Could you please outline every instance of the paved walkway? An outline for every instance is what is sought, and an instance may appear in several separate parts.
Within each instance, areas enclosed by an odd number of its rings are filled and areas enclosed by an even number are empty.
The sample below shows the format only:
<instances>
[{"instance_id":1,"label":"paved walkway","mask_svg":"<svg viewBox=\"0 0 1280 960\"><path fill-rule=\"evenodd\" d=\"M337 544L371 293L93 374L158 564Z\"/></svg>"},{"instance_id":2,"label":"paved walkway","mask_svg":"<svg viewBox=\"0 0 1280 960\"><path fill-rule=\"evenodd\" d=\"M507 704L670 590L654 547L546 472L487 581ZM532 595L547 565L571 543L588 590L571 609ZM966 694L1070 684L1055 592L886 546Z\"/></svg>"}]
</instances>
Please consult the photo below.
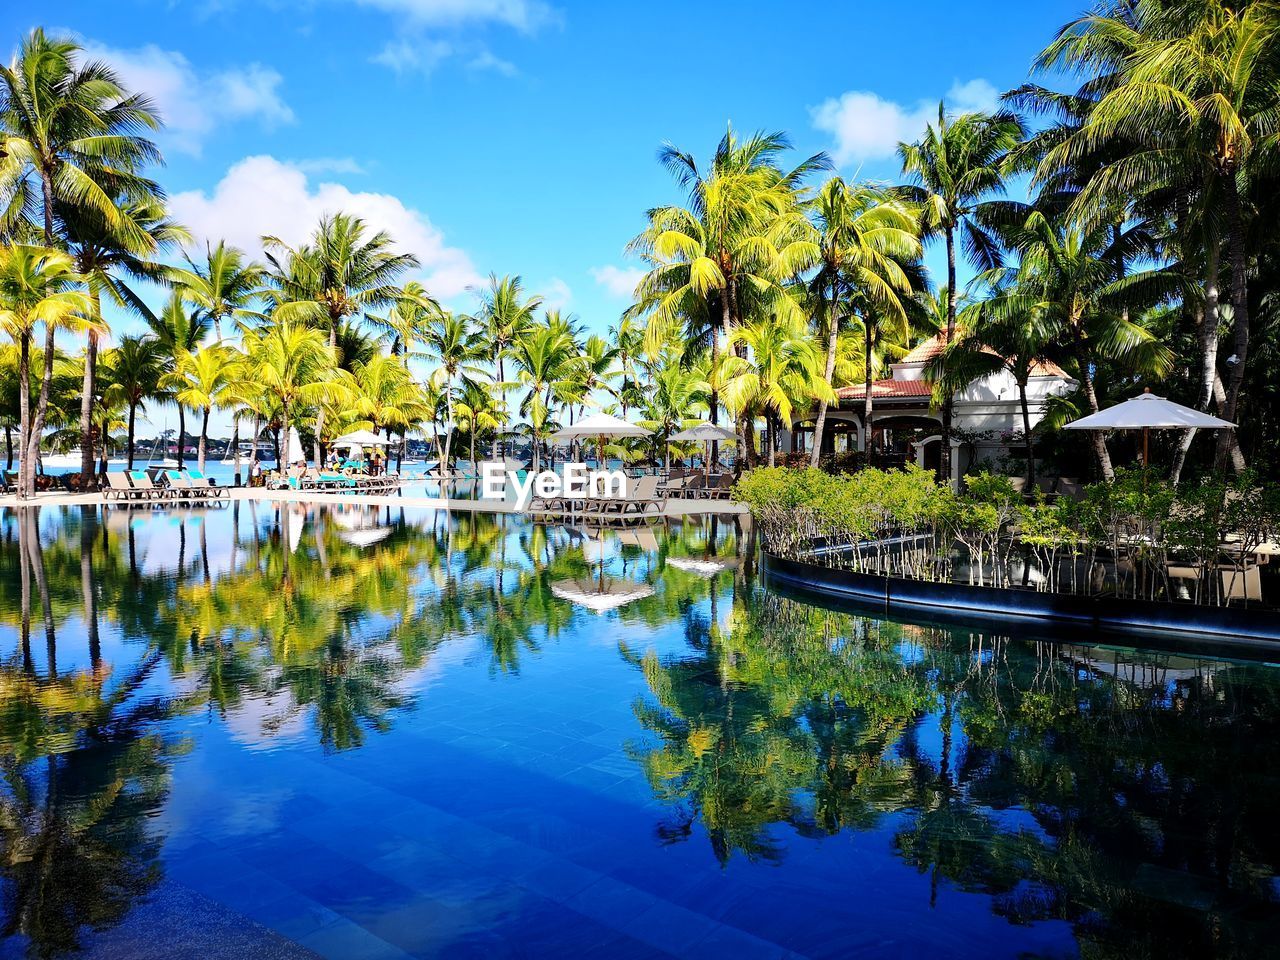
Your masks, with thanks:
<instances>
[{"instance_id":1,"label":"paved walkway","mask_svg":"<svg viewBox=\"0 0 1280 960\"><path fill-rule=\"evenodd\" d=\"M228 497L239 500L349 503L447 510L458 512L519 513L513 503L482 499L463 499L420 496L398 493L386 494L332 493L328 492L231 488ZM118 500L106 500L101 493L77 494L43 492L28 500L19 500L14 494L0 495L0 508L28 505L43 506L69 506L126 503ZM742 515L748 513L746 506L733 501L674 498L665 501L662 515L670 517L697 514Z\"/></svg>"}]
</instances>

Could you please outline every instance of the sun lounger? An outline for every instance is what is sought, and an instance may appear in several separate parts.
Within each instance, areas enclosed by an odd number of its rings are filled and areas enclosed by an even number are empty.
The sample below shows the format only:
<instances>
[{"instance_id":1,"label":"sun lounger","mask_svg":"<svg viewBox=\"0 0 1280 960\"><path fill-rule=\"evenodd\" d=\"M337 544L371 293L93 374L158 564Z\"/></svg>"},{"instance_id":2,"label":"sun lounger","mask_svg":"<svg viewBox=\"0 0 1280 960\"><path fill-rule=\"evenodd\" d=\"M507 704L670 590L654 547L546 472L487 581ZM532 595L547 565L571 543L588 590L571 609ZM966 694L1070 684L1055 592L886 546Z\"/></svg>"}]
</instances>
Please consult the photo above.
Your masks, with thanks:
<instances>
[{"instance_id":1,"label":"sun lounger","mask_svg":"<svg viewBox=\"0 0 1280 960\"><path fill-rule=\"evenodd\" d=\"M198 469L188 470L187 475L189 482L193 487L201 488L208 491L207 496L214 498L227 496L227 487L223 484L216 484L210 483L208 478Z\"/></svg>"},{"instance_id":2,"label":"sun lounger","mask_svg":"<svg viewBox=\"0 0 1280 960\"><path fill-rule=\"evenodd\" d=\"M598 513L603 516L611 516L631 518L639 518L651 516L662 516L663 502L658 492L658 480L656 476L649 475L638 478L626 497L602 501Z\"/></svg>"},{"instance_id":3,"label":"sun lounger","mask_svg":"<svg viewBox=\"0 0 1280 960\"><path fill-rule=\"evenodd\" d=\"M172 499L171 491L156 486L151 479L150 475L145 471L129 471L128 476L129 481L134 489L145 491L145 499L159 500Z\"/></svg>"},{"instance_id":4,"label":"sun lounger","mask_svg":"<svg viewBox=\"0 0 1280 960\"><path fill-rule=\"evenodd\" d=\"M202 487L193 485L189 477L180 470L166 470L165 475L169 488L172 492L171 497L187 500L205 500L210 496L210 489L207 484Z\"/></svg>"},{"instance_id":5,"label":"sun lounger","mask_svg":"<svg viewBox=\"0 0 1280 960\"><path fill-rule=\"evenodd\" d=\"M150 492L135 487L131 485L127 474L120 472L110 472L106 474L107 486L104 490L104 497L108 499L137 501L147 499L155 499Z\"/></svg>"}]
</instances>

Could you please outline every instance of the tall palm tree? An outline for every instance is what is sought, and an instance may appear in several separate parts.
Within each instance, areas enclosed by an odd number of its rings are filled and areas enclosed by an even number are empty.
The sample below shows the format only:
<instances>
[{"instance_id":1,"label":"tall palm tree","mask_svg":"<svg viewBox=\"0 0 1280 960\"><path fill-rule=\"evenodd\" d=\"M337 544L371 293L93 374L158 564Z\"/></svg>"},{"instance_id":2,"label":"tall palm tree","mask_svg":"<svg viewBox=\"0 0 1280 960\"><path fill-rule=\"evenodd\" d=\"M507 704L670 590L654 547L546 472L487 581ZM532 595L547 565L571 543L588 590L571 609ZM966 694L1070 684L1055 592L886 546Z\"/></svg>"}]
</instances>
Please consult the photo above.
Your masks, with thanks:
<instances>
[{"instance_id":1,"label":"tall palm tree","mask_svg":"<svg viewBox=\"0 0 1280 960\"><path fill-rule=\"evenodd\" d=\"M192 309L185 300L184 288L180 288L172 292L162 312L158 316L147 314L148 324L165 357L166 372L174 370L182 357L196 351L207 335L212 318L200 308ZM183 466L185 453L185 404L177 401L178 429L177 460L179 467Z\"/></svg>"},{"instance_id":2,"label":"tall palm tree","mask_svg":"<svg viewBox=\"0 0 1280 960\"><path fill-rule=\"evenodd\" d=\"M513 343L512 356L519 383L526 387L527 391L520 407L520 413L526 417L533 440L533 471L539 470L542 441L552 412L554 392L563 381L573 376L579 360L574 339L563 326L545 321L528 329Z\"/></svg>"},{"instance_id":3,"label":"tall palm tree","mask_svg":"<svg viewBox=\"0 0 1280 960\"><path fill-rule=\"evenodd\" d=\"M872 410L872 339L876 321L882 318L904 328L907 324L907 301L912 292L912 279L902 264L919 260L921 249L912 210L887 191L871 185L850 184L837 176L825 182L813 203L819 250L819 268L809 282L810 294L819 305L827 336L825 380L834 383L841 320L853 307L844 297L856 294L865 335L864 365L866 384L864 423L869 430ZM810 462L816 467L820 458L828 403L820 399Z\"/></svg>"},{"instance_id":4,"label":"tall palm tree","mask_svg":"<svg viewBox=\"0 0 1280 960\"><path fill-rule=\"evenodd\" d=\"M1089 224L1118 198L1145 197L1158 190L1198 190L1213 198L1230 277L1232 359L1225 372L1220 416L1234 421L1246 372L1250 339L1249 257L1249 205L1242 195L1253 178L1274 168L1275 150L1280 144L1280 121L1275 108L1280 19L1271 5L1202 0L1193 4L1115 4L1067 25L1040 58L1041 65L1087 65L1116 73L1075 133L1047 154L1042 167L1053 173L1119 140L1133 146L1126 155L1098 169L1081 190L1072 210ZM1229 430L1219 436L1218 462L1224 462L1230 445ZM1204 346L1216 354L1217 345L1206 324Z\"/></svg>"},{"instance_id":5,"label":"tall palm tree","mask_svg":"<svg viewBox=\"0 0 1280 960\"><path fill-rule=\"evenodd\" d=\"M349 417L356 421L353 426L365 426L374 431L385 431L389 439L393 431L406 431L419 425L431 414L423 393L400 357L379 354L356 366L354 373L355 391L345 405Z\"/></svg>"},{"instance_id":6,"label":"tall palm tree","mask_svg":"<svg viewBox=\"0 0 1280 960\"><path fill-rule=\"evenodd\" d=\"M213 408L223 406L239 376L239 362L242 355L219 342L179 355L172 371L161 377L160 386L171 392L175 403L181 408L186 407L201 411L202 416L198 447L198 469L204 472L209 418Z\"/></svg>"},{"instance_id":7,"label":"tall palm tree","mask_svg":"<svg viewBox=\"0 0 1280 960\"><path fill-rule=\"evenodd\" d=\"M424 286L417 281L409 281L404 284L400 296L383 317L366 313L366 320L388 340L390 352L394 355L414 356L417 345L423 341L426 331L442 312L439 302L429 294Z\"/></svg>"},{"instance_id":8,"label":"tall palm tree","mask_svg":"<svg viewBox=\"0 0 1280 960\"><path fill-rule=\"evenodd\" d=\"M310 324L326 331L330 349L337 348L338 330L344 321L363 312L393 305L404 295L396 283L405 272L420 265L412 253L395 253L391 234L381 230L370 236L365 220L344 213L324 214L309 243L295 248L272 236L264 237L269 267L267 277L270 287L264 292L272 317L281 322ZM323 409L317 425L315 455L317 462L321 460L320 436L323 432Z\"/></svg>"},{"instance_id":9,"label":"tall palm tree","mask_svg":"<svg viewBox=\"0 0 1280 960\"><path fill-rule=\"evenodd\" d=\"M1013 113L967 113L952 117L947 115L944 104L939 104L937 123L930 123L919 142L899 144L898 150L905 174L915 182L903 192L918 206L922 236L943 235L947 260L946 288L949 292L947 307L946 343L954 337L956 322L956 241L958 233L965 253L973 264L984 270L1000 266L1002 257L998 238L991 228L1006 213L991 197L1003 194L1011 165L1010 154L1025 135L1021 121ZM940 473L949 483L951 468L952 397L943 398Z\"/></svg>"},{"instance_id":10,"label":"tall palm tree","mask_svg":"<svg viewBox=\"0 0 1280 960\"><path fill-rule=\"evenodd\" d=\"M766 421L769 466L775 466L779 426L790 421L796 403L831 402L835 399L834 391L823 376L823 357L810 336L796 325L779 322L772 317L735 328L732 342L742 342L747 348L748 357L724 356L721 362L727 373L726 404L740 412L753 409L763 411Z\"/></svg>"},{"instance_id":11,"label":"tall palm tree","mask_svg":"<svg viewBox=\"0 0 1280 960\"><path fill-rule=\"evenodd\" d=\"M460 395L453 405L454 415L459 428L464 429L469 439L471 462L475 463L477 438L482 431L497 430L501 425L498 415L498 407L489 389L482 383L464 376Z\"/></svg>"},{"instance_id":12,"label":"tall palm tree","mask_svg":"<svg viewBox=\"0 0 1280 960\"><path fill-rule=\"evenodd\" d=\"M144 165L160 159L158 149L139 132L159 128L153 104L146 96L127 93L114 71L102 61L81 62L82 47L69 38L50 38L38 27L24 39L10 65L0 67L0 192L28 193L38 204L45 245L52 246L57 238L55 204L61 202L91 209L128 241L146 243L144 232L123 215L116 201L121 195L142 197L159 194L158 187L135 172Z\"/></svg>"},{"instance_id":13,"label":"tall palm tree","mask_svg":"<svg viewBox=\"0 0 1280 960\"><path fill-rule=\"evenodd\" d=\"M127 407L127 464L129 469L133 469L136 416L139 409L145 409L146 402L166 396L160 381L167 371L168 357L162 344L152 335L124 336L118 345L105 353L104 364L109 384L104 394L109 402L123 402Z\"/></svg>"},{"instance_id":14,"label":"tall palm tree","mask_svg":"<svg viewBox=\"0 0 1280 960\"><path fill-rule=\"evenodd\" d=\"M426 355L438 365L434 376L441 390L446 412L446 431L442 467L448 467L454 424L454 389L460 375L481 373L480 364L487 352L483 337L475 327L472 318L466 315L444 311L425 331L423 341Z\"/></svg>"},{"instance_id":15,"label":"tall palm tree","mask_svg":"<svg viewBox=\"0 0 1280 960\"><path fill-rule=\"evenodd\" d=\"M521 277L508 275L500 278L495 274L490 274L487 286L481 293L481 308L479 316L483 335L489 346L489 360L492 366L500 400L499 409L502 424L499 432L495 432L492 443L491 458L498 459L501 434L507 431L509 422L505 360L517 338L534 324L536 312L542 306L543 298L537 294L525 296Z\"/></svg>"},{"instance_id":16,"label":"tall palm tree","mask_svg":"<svg viewBox=\"0 0 1280 960\"><path fill-rule=\"evenodd\" d=\"M88 327L81 397L80 424L81 474L87 479L93 475L95 442L92 421L100 335L107 329L102 312L103 295L113 304L146 318L153 317L143 298L128 284L130 280L160 281L165 278L165 269L154 257L190 238L188 232L169 217L159 197L150 196L134 202L123 198L118 203L120 214L130 224L131 230L123 231L112 226L95 208L59 201L55 206L79 273L84 276L91 303L91 323Z\"/></svg>"},{"instance_id":17,"label":"tall palm tree","mask_svg":"<svg viewBox=\"0 0 1280 960\"><path fill-rule=\"evenodd\" d=\"M225 320L248 322L260 315L250 307L261 293L264 271L260 265L251 261L242 251L220 240L216 247L206 242L204 259L198 263L184 252L188 267L172 269L170 279L185 300L198 310L203 321L212 323L216 340L223 340L221 323Z\"/></svg>"},{"instance_id":18,"label":"tall palm tree","mask_svg":"<svg viewBox=\"0 0 1280 960\"><path fill-rule=\"evenodd\" d=\"M51 344L46 350L44 365L49 374L42 381L37 410L31 410L31 342L37 324L43 323L49 331L75 323L75 318L85 316L90 310L89 298L74 287L82 281L71 257L63 252L42 247L16 244L0 247L0 326L15 342L19 348L18 379L20 441L19 496L28 497L34 495L35 465L38 459L54 359Z\"/></svg>"},{"instance_id":19,"label":"tall palm tree","mask_svg":"<svg viewBox=\"0 0 1280 960\"><path fill-rule=\"evenodd\" d=\"M300 323L286 321L273 324L262 330L246 331L244 337L247 374L261 386L262 390L278 403L281 416L281 431L287 442L291 418L301 414L303 405L317 406L342 395L342 387L327 375L337 366L334 349L327 344L323 332Z\"/></svg>"}]
</instances>

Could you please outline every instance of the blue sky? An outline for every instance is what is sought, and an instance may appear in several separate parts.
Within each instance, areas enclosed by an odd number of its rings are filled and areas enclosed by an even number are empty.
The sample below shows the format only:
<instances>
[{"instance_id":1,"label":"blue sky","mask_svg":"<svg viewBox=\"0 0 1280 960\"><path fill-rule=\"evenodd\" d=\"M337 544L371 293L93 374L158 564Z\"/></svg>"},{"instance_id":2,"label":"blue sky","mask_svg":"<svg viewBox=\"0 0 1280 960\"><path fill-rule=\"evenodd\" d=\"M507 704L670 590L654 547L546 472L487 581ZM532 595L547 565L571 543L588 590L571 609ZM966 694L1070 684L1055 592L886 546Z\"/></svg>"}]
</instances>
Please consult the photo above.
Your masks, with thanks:
<instances>
[{"instance_id":1,"label":"blue sky","mask_svg":"<svg viewBox=\"0 0 1280 960\"><path fill-rule=\"evenodd\" d=\"M168 162L160 175L178 216L197 233L252 247L262 231L301 241L323 210L349 209L386 228L422 259L424 280L457 309L475 303L465 289L491 272L522 274L528 285L602 333L625 305L635 266L624 258L624 245L640 228L646 207L679 199L678 190L654 157L664 139L706 157L726 127L787 131L801 156L827 149L846 175L896 179L895 142L915 134L941 96L963 107L989 106L994 94L1025 80L1032 57L1084 5L1082 1L1005 2L922 0L911 5L853 2L653 4L522 0L360 0L164 2L63 0L44 27L76 33L91 50L112 59L128 80L155 96L169 126L158 138ZM31 7L7 3L0 13L0 35L10 50L32 25Z\"/></svg>"}]
</instances>

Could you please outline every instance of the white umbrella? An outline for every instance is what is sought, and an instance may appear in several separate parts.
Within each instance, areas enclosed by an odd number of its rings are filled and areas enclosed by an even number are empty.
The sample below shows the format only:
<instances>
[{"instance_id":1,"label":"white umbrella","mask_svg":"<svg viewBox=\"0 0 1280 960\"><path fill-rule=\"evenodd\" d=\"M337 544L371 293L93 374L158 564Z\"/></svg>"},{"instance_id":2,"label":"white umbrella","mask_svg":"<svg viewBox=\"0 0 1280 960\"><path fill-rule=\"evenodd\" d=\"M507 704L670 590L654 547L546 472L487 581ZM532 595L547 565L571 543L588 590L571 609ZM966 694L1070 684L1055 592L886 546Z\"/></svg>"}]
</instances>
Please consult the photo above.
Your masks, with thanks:
<instances>
[{"instance_id":1,"label":"white umbrella","mask_svg":"<svg viewBox=\"0 0 1280 960\"><path fill-rule=\"evenodd\" d=\"M306 461L306 455L296 428L290 427L287 436L285 458L285 464L292 464Z\"/></svg>"},{"instance_id":2,"label":"white umbrella","mask_svg":"<svg viewBox=\"0 0 1280 960\"><path fill-rule=\"evenodd\" d=\"M1147 390L1141 395L1065 425L1065 429L1086 430L1143 429L1143 466L1148 464L1148 435L1150 429L1235 429L1235 424L1176 403L1151 393Z\"/></svg>"},{"instance_id":3,"label":"white umbrella","mask_svg":"<svg viewBox=\"0 0 1280 960\"><path fill-rule=\"evenodd\" d=\"M670 557L665 561L669 566L704 577L710 577L722 571L736 566L736 560L719 558L703 559L674 557Z\"/></svg>"},{"instance_id":4,"label":"white umbrella","mask_svg":"<svg viewBox=\"0 0 1280 960\"><path fill-rule=\"evenodd\" d=\"M711 442L733 440L737 438L734 433L719 426L708 422L703 422L687 428L673 435L668 439L679 442L696 441L707 443L706 454L704 458L704 474L709 476L710 462L710 446Z\"/></svg>"},{"instance_id":5,"label":"white umbrella","mask_svg":"<svg viewBox=\"0 0 1280 960\"><path fill-rule=\"evenodd\" d=\"M367 430L357 430L339 437L334 441L336 445L349 446L353 445L366 446L386 446L388 441Z\"/></svg>"},{"instance_id":6,"label":"white umbrella","mask_svg":"<svg viewBox=\"0 0 1280 960\"><path fill-rule=\"evenodd\" d=\"M383 540L393 532L391 527L377 527L338 531L339 535L344 541L360 547L370 546Z\"/></svg>"},{"instance_id":7,"label":"white umbrella","mask_svg":"<svg viewBox=\"0 0 1280 960\"><path fill-rule=\"evenodd\" d=\"M597 437L600 451L600 461L602 468L604 463L604 437L642 437L652 435L651 430L602 412L598 412L582 419L576 423L563 428L552 435L551 440L558 443L580 438Z\"/></svg>"}]
</instances>

